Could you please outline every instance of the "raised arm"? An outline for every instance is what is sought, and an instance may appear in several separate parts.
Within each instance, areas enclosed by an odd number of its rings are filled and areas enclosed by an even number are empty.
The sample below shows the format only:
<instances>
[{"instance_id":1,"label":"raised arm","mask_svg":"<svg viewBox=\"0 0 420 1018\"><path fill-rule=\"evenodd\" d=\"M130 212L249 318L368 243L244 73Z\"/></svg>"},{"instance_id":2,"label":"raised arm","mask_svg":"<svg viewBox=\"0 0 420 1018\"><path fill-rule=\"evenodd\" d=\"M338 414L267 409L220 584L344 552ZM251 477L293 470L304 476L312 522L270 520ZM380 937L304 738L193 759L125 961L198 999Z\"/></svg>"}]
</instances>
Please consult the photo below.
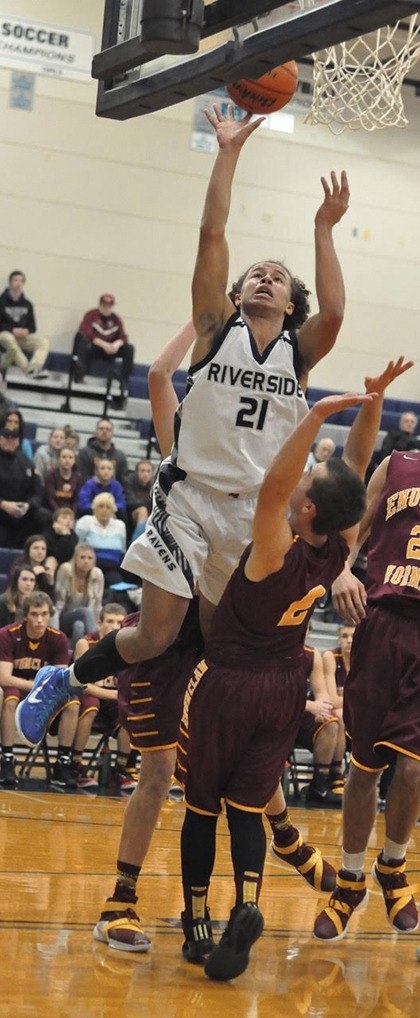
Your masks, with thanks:
<instances>
[{"instance_id":1,"label":"raised arm","mask_svg":"<svg viewBox=\"0 0 420 1018\"><path fill-rule=\"evenodd\" d=\"M253 529L253 547L246 565L246 576L255 581L259 581L281 568L284 558L292 543L293 537L288 518L289 499L304 473L307 456L321 424L331 415L358 404L369 403L374 397L370 394L360 395L347 394L327 397L315 404L281 448L266 474L259 494Z\"/></svg>"},{"instance_id":2,"label":"raised arm","mask_svg":"<svg viewBox=\"0 0 420 1018\"><path fill-rule=\"evenodd\" d=\"M340 265L335 249L333 238L333 229L347 211L350 194L346 172L342 171L339 184L336 174L331 172L331 186L325 177L320 178L324 193L323 201L315 216L315 283L319 310L304 323L298 334L298 344L305 374L332 349L344 318L345 298L344 282Z\"/></svg>"},{"instance_id":3,"label":"raised arm","mask_svg":"<svg viewBox=\"0 0 420 1018\"><path fill-rule=\"evenodd\" d=\"M151 403L154 427L161 453L163 458L169 455L174 441L174 415L179 403L178 397L172 380L174 372L178 369L184 358L196 339L196 331L193 323L190 319L175 335L166 345L150 367L148 375L149 394Z\"/></svg>"},{"instance_id":4,"label":"raised arm","mask_svg":"<svg viewBox=\"0 0 420 1018\"><path fill-rule=\"evenodd\" d=\"M377 393L379 398L365 405L356 416L349 433L343 452L343 460L364 479L369 464L374 450L381 419L384 393L393 380L399 377L412 367L415 362L411 361L405 362L404 357L400 356L396 362L390 360L384 371L378 376L365 378L365 393Z\"/></svg>"},{"instance_id":5,"label":"raised arm","mask_svg":"<svg viewBox=\"0 0 420 1018\"><path fill-rule=\"evenodd\" d=\"M205 111L208 120L216 132L219 148L208 187L200 230L199 245L192 284L193 318L197 339L193 354L193 364L200 360L209 352L215 337L232 314L232 304L226 293L228 281L229 253L225 233L225 229L230 209L232 183L241 148L247 139L265 118L261 117L251 122L251 114L247 115L239 121L235 120L233 106L228 106L228 115L224 118L218 105L214 103L213 112Z\"/></svg>"}]
</instances>

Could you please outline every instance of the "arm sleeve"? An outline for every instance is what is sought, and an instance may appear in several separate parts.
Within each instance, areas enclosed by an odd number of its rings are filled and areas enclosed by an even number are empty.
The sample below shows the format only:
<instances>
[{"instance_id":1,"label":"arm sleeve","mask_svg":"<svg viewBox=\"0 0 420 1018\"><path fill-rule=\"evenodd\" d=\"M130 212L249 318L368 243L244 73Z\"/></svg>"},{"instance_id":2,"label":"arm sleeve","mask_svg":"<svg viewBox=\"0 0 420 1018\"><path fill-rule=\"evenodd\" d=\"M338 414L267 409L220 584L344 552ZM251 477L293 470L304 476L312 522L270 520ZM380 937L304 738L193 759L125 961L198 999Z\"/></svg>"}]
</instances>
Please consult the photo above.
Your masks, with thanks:
<instances>
[{"instance_id":1,"label":"arm sleeve","mask_svg":"<svg viewBox=\"0 0 420 1018\"><path fill-rule=\"evenodd\" d=\"M81 512L86 513L91 513L93 493L92 488L92 479L88 479L83 485L80 490L78 500L78 508Z\"/></svg>"},{"instance_id":2,"label":"arm sleeve","mask_svg":"<svg viewBox=\"0 0 420 1018\"><path fill-rule=\"evenodd\" d=\"M118 510L125 510L127 506L127 503L123 488L119 481L114 481L113 488L112 492L114 496Z\"/></svg>"},{"instance_id":3,"label":"arm sleeve","mask_svg":"<svg viewBox=\"0 0 420 1018\"><path fill-rule=\"evenodd\" d=\"M8 629L0 629L0 660L6 662L13 663L14 658L13 655L13 648L11 638Z\"/></svg>"},{"instance_id":4,"label":"arm sleeve","mask_svg":"<svg viewBox=\"0 0 420 1018\"><path fill-rule=\"evenodd\" d=\"M125 343L128 342L128 337L125 330L122 320L119 316L115 314L114 317L118 325L118 329L119 331L117 339L121 340Z\"/></svg>"},{"instance_id":5,"label":"arm sleeve","mask_svg":"<svg viewBox=\"0 0 420 1018\"><path fill-rule=\"evenodd\" d=\"M91 340L93 340L95 333L92 324L94 318L95 312L93 311L88 311L84 316L80 325L78 331Z\"/></svg>"},{"instance_id":6,"label":"arm sleeve","mask_svg":"<svg viewBox=\"0 0 420 1018\"><path fill-rule=\"evenodd\" d=\"M28 315L26 325L28 329L29 333L36 333L36 322L34 308L32 303L28 300Z\"/></svg>"}]
</instances>

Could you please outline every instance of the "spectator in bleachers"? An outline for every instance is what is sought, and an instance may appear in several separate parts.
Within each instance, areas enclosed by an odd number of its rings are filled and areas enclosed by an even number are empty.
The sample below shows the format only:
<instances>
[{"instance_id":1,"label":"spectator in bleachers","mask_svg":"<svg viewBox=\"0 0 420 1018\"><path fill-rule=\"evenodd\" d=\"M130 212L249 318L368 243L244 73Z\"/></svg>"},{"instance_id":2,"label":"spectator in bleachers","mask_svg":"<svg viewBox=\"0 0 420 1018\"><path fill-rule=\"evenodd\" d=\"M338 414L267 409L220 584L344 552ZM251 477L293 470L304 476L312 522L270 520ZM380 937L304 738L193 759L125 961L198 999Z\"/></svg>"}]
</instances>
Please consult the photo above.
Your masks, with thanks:
<instances>
[{"instance_id":1,"label":"spectator in bleachers","mask_svg":"<svg viewBox=\"0 0 420 1018\"><path fill-rule=\"evenodd\" d=\"M46 473L44 484L44 493L45 503L53 512L59 508L69 508L76 512L79 498L83 483L81 473L76 468L76 454L74 450L64 445L59 451L57 459L57 465Z\"/></svg>"},{"instance_id":2,"label":"spectator in bleachers","mask_svg":"<svg viewBox=\"0 0 420 1018\"><path fill-rule=\"evenodd\" d=\"M134 471L127 476L125 484L125 490L129 515L129 521L133 529L132 541L144 530L145 523L151 511L152 501L152 492L154 480L153 468L151 461L147 459L143 459L137 463Z\"/></svg>"},{"instance_id":3,"label":"spectator in bleachers","mask_svg":"<svg viewBox=\"0 0 420 1018\"><path fill-rule=\"evenodd\" d=\"M23 602L26 596L33 592L36 586L36 576L33 570L24 564L12 571L6 590L0 596L0 628L21 620L23 617Z\"/></svg>"},{"instance_id":4,"label":"spectator in bleachers","mask_svg":"<svg viewBox=\"0 0 420 1018\"><path fill-rule=\"evenodd\" d=\"M42 491L40 480L32 465L20 448L23 427L17 426L7 417L0 421L0 512L0 545L4 547L21 548L27 536L37 529L42 529L49 522L50 514L48 510L41 507Z\"/></svg>"},{"instance_id":5,"label":"spectator in bleachers","mask_svg":"<svg viewBox=\"0 0 420 1018\"><path fill-rule=\"evenodd\" d=\"M75 514L73 510L69 508L59 508L54 512L51 524L44 530L44 536L47 543L47 554L55 559L58 565L71 560L78 542L78 537L74 529L75 523Z\"/></svg>"},{"instance_id":6,"label":"spectator in bleachers","mask_svg":"<svg viewBox=\"0 0 420 1018\"><path fill-rule=\"evenodd\" d=\"M345 750L345 732L343 722L335 714L328 694L323 672L322 658L318 650L305 646L304 651L308 677L308 696L303 717L296 739L295 745L306 749L313 753L314 765L313 777L307 788L306 797L309 802L316 802L323 805L341 806L343 790L343 761Z\"/></svg>"},{"instance_id":7,"label":"spectator in bleachers","mask_svg":"<svg viewBox=\"0 0 420 1018\"><path fill-rule=\"evenodd\" d=\"M411 411L406 411L401 414L398 427L388 431L383 440L380 452L380 461L389 455L393 450L404 451L411 449L420 449L420 437L416 433L418 419L415 413Z\"/></svg>"},{"instance_id":8,"label":"spectator in bleachers","mask_svg":"<svg viewBox=\"0 0 420 1018\"><path fill-rule=\"evenodd\" d=\"M325 462L332 456L333 456L336 448L336 443L330 438L324 437L319 440L309 454L306 464L305 469L308 472L316 463Z\"/></svg>"},{"instance_id":9,"label":"spectator in bleachers","mask_svg":"<svg viewBox=\"0 0 420 1018\"><path fill-rule=\"evenodd\" d=\"M106 418L99 421L96 426L95 435L88 439L87 445L80 450L78 457L78 469L81 471L84 481L93 475L94 471L94 462L96 458L106 455L112 460L115 466L115 476L123 486L127 472L127 460L125 454L113 444L113 423Z\"/></svg>"},{"instance_id":10,"label":"spectator in bleachers","mask_svg":"<svg viewBox=\"0 0 420 1018\"><path fill-rule=\"evenodd\" d=\"M121 484L115 477L115 468L113 460L104 455L103 457L94 459L94 475L86 480L79 492L78 503L78 510L80 514L91 513L93 500L98 494L109 493L114 497L119 517L125 520L127 503L123 488Z\"/></svg>"},{"instance_id":11,"label":"spectator in bleachers","mask_svg":"<svg viewBox=\"0 0 420 1018\"><path fill-rule=\"evenodd\" d=\"M15 407L10 407L5 413L2 419L10 428L18 428L20 435L20 449L31 463L33 459L33 451L31 442L24 434L24 430L25 426L23 416L20 410Z\"/></svg>"},{"instance_id":12,"label":"spectator in bleachers","mask_svg":"<svg viewBox=\"0 0 420 1018\"><path fill-rule=\"evenodd\" d=\"M117 757L115 767L111 772L110 781L122 791L131 793L137 782L127 770L127 763L130 752L130 742L128 732L119 724L117 678L112 675L94 685L87 685L80 698L80 715L73 747L73 766L78 788L93 791L97 788L97 781L86 773L86 768L83 767L83 752L87 744L95 719L102 721L117 739ZM97 631L87 634L78 641L75 648L74 658L77 658L111 631L119 629L125 615L125 609L118 603L107 603L101 610Z\"/></svg>"},{"instance_id":13,"label":"spectator in bleachers","mask_svg":"<svg viewBox=\"0 0 420 1018\"><path fill-rule=\"evenodd\" d=\"M59 452L65 443L65 432L63 428L57 427L51 431L48 442L39 446L36 451L34 457L35 468L41 479L42 483L44 483L47 472L57 466L58 456Z\"/></svg>"},{"instance_id":14,"label":"spectator in bleachers","mask_svg":"<svg viewBox=\"0 0 420 1018\"><path fill-rule=\"evenodd\" d=\"M134 347L129 343L122 320L114 311L115 299L113 295L106 293L99 298L99 306L85 314L75 338L74 352L78 360L75 372L75 378L76 382L82 382L93 358L100 358L110 363L117 357L122 359L121 375L124 391L128 391L128 381L132 369L134 357Z\"/></svg>"},{"instance_id":15,"label":"spectator in bleachers","mask_svg":"<svg viewBox=\"0 0 420 1018\"><path fill-rule=\"evenodd\" d=\"M95 553L93 547L85 542L77 545L71 561L61 564L57 570L55 590L55 607L59 614L59 626L70 639L70 643L73 649L77 641L85 633L95 630L99 620L104 590L104 576L101 569L97 566Z\"/></svg>"},{"instance_id":16,"label":"spectator in bleachers","mask_svg":"<svg viewBox=\"0 0 420 1018\"><path fill-rule=\"evenodd\" d=\"M24 273L19 270L15 270L9 275L8 286L0 296L0 347L6 350L0 363L0 367L3 372L10 364L15 363L25 374L38 378L47 377L47 372L43 370L49 349L49 344L47 339L37 335L34 309L32 303L24 296L23 289L26 279ZM32 359L28 360L27 353L32 353Z\"/></svg>"},{"instance_id":17,"label":"spectator in bleachers","mask_svg":"<svg viewBox=\"0 0 420 1018\"><path fill-rule=\"evenodd\" d=\"M64 444L69 447L78 452L79 444L79 435L71 425L65 425L63 430L65 438Z\"/></svg>"},{"instance_id":18,"label":"spectator in bleachers","mask_svg":"<svg viewBox=\"0 0 420 1018\"><path fill-rule=\"evenodd\" d=\"M43 533L33 534L26 539L23 550L23 554L16 559L11 570L12 575L17 568L23 566L27 566L35 572L37 589L46 593L53 599L54 593L54 586L55 574L57 563L53 557L48 555L47 542Z\"/></svg>"},{"instance_id":19,"label":"spectator in bleachers","mask_svg":"<svg viewBox=\"0 0 420 1018\"><path fill-rule=\"evenodd\" d=\"M4 696L0 727L2 751L0 773L0 781L4 786L15 787L18 781L14 764L15 718L17 705L29 692L38 669L47 664L65 666L68 662L68 644L65 635L51 627L50 619L54 609L51 600L45 593L34 591L26 597L23 603L23 621L0 629L0 684L3 689ZM75 698L64 705L59 712L57 761L53 768L52 783L62 787L75 787L75 781L70 771L71 750L77 725L79 710L79 700Z\"/></svg>"},{"instance_id":20,"label":"spectator in bleachers","mask_svg":"<svg viewBox=\"0 0 420 1018\"><path fill-rule=\"evenodd\" d=\"M124 522L116 518L116 504L112 495L108 493L103 493L95 496L92 503L92 515L85 515L76 521L75 528L80 540L90 544L95 551L97 563L104 574L106 587L111 588L124 580L120 567L126 551L126 527Z\"/></svg>"}]
</instances>

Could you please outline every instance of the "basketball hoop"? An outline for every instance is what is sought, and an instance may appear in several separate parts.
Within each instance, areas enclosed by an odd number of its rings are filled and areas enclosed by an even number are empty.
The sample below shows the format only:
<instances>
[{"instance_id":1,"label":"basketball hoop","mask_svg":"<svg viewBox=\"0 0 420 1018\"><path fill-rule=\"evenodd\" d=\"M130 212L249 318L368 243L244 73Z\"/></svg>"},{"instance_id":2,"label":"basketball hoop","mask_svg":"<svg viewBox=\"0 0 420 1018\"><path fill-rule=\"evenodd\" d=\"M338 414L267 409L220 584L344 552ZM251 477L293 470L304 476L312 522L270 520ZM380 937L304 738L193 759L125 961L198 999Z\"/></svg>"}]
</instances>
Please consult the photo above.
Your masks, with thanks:
<instances>
[{"instance_id":1,"label":"basketball hoop","mask_svg":"<svg viewBox=\"0 0 420 1018\"><path fill-rule=\"evenodd\" d=\"M309 123L327 125L333 134L340 134L347 128L354 130L362 128L368 131L393 126L403 127L407 125L402 96L403 79L420 55L420 14L413 14L407 22L398 21L395 25L381 28L371 35L361 37L328 48L314 54L314 90L311 111L304 120Z\"/></svg>"}]
</instances>

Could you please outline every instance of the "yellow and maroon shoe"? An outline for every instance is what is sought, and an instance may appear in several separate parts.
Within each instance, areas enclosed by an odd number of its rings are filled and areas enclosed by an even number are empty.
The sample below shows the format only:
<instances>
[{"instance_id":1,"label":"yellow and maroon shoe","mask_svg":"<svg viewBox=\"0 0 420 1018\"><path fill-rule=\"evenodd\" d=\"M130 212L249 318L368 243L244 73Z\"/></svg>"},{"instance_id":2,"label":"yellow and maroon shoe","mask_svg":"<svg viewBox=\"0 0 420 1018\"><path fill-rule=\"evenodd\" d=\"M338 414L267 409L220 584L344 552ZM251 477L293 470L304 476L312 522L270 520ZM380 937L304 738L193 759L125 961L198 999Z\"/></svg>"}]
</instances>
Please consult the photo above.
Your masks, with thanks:
<instances>
[{"instance_id":1,"label":"yellow and maroon shoe","mask_svg":"<svg viewBox=\"0 0 420 1018\"><path fill-rule=\"evenodd\" d=\"M270 854L279 862L284 862L293 867L300 873L311 887L317 891L331 892L336 887L336 872L333 866L324 859L318 849L304 842L300 834L288 845L281 844L273 837L270 846Z\"/></svg>"},{"instance_id":2,"label":"yellow and maroon shoe","mask_svg":"<svg viewBox=\"0 0 420 1018\"><path fill-rule=\"evenodd\" d=\"M110 947L117 950L131 952L147 952L151 946L151 941L141 926L139 917L131 903L107 899L98 922L93 931L94 939L105 943Z\"/></svg>"},{"instance_id":3,"label":"yellow and maroon shoe","mask_svg":"<svg viewBox=\"0 0 420 1018\"><path fill-rule=\"evenodd\" d=\"M315 920L314 931L315 938L325 941L337 941L342 939L346 936L348 923L353 912L366 905L368 893L366 886L366 879L364 874L358 879L354 873L341 869L337 874L337 885L330 898L328 905Z\"/></svg>"},{"instance_id":4,"label":"yellow and maroon shoe","mask_svg":"<svg viewBox=\"0 0 420 1018\"><path fill-rule=\"evenodd\" d=\"M413 895L418 891L418 885L409 885L405 876L406 860L389 860L385 863L381 852L372 866L372 875L377 884L381 887L383 894L389 922L397 932L414 932L418 926L418 912Z\"/></svg>"}]
</instances>

